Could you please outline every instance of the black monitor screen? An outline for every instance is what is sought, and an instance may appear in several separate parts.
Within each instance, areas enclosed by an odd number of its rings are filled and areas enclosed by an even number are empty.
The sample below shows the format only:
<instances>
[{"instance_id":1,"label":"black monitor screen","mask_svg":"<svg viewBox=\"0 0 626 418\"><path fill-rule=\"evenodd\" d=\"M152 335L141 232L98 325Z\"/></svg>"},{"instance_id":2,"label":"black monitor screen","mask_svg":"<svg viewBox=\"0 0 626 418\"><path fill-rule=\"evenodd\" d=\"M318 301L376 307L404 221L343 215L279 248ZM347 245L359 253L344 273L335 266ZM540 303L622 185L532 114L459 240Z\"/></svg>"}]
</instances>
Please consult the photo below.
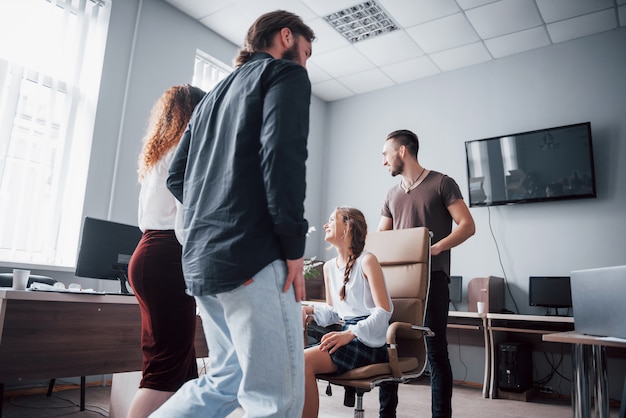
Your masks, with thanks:
<instances>
[{"instance_id":1,"label":"black monitor screen","mask_svg":"<svg viewBox=\"0 0 626 418\"><path fill-rule=\"evenodd\" d=\"M568 308L572 307L572 303L570 281L570 277L559 277L531 276L529 279L529 305L534 306L553 308Z\"/></svg>"},{"instance_id":2,"label":"black monitor screen","mask_svg":"<svg viewBox=\"0 0 626 418\"><path fill-rule=\"evenodd\" d=\"M83 226L75 276L98 279L119 280L121 285L121 293L129 293L125 285L127 276L128 263L142 235L141 230L136 226L98 219L86 217Z\"/></svg>"},{"instance_id":3,"label":"black monitor screen","mask_svg":"<svg viewBox=\"0 0 626 418\"><path fill-rule=\"evenodd\" d=\"M462 276L451 276L449 286L449 294L450 302L456 303L460 303L462 300L462 289L463 291L462 282Z\"/></svg>"},{"instance_id":4,"label":"black monitor screen","mask_svg":"<svg viewBox=\"0 0 626 418\"><path fill-rule=\"evenodd\" d=\"M590 122L577 124L469 141L465 142L467 163L469 202L471 207L500 205L596 197L596 188Z\"/></svg>"}]
</instances>

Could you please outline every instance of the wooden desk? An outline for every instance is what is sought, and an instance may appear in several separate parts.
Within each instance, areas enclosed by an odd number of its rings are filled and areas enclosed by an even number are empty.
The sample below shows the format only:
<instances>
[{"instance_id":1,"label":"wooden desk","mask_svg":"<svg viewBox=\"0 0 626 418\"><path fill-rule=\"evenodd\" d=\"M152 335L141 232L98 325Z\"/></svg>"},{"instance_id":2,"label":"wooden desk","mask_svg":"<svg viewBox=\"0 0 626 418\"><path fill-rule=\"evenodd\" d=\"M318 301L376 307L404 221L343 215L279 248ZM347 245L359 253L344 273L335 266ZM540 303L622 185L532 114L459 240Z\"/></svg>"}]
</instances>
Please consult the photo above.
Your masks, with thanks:
<instances>
[{"instance_id":1,"label":"wooden desk","mask_svg":"<svg viewBox=\"0 0 626 418\"><path fill-rule=\"evenodd\" d=\"M105 374L141 370L142 366L142 356L140 347L141 321L138 303L134 296L100 295L26 291L18 291L2 288L0 292L0 393L6 383L14 383L36 380ZM198 357L208 357L208 352L199 316L197 317L196 340L196 353Z\"/></svg>"},{"instance_id":2,"label":"wooden desk","mask_svg":"<svg viewBox=\"0 0 626 418\"><path fill-rule=\"evenodd\" d=\"M569 331L570 332L555 333L543 335L544 341L572 344L572 359L574 371L574 378L572 394L573 418L585 418L590 416L591 394L589 386L593 383L596 402L595 407L596 417L609 417L609 406L608 385L606 369L606 347L626 348L626 340L619 339L609 339L605 337L596 337ZM585 375L588 370L593 371L590 376Z\"/></svg>"}]
</instances>

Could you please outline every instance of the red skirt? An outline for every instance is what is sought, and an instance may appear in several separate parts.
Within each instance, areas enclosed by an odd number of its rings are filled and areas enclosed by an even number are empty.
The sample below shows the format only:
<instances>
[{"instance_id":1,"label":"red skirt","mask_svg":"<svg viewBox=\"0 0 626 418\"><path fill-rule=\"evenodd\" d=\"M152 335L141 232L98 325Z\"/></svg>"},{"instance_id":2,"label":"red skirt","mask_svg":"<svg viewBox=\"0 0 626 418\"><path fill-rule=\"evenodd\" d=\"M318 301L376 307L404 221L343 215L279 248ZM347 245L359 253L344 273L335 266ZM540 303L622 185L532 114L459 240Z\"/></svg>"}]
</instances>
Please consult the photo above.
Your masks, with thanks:
<instances>
[{"instance_id":1,"label":"red skirt","mask_svg":"<svg viewBox=\"0 0 626 418\"><path fill-rule=\"evenodd\" d=\"M140 307L142 322L141 348L143 356L143 376L139 387L163 391L175 391L187 381L198 376L194 344L196 317L196 307L194 298L185 293L186 288L183 277L181 259L182 249L176 238L173 230L162 231L156 230L146 230L131 258L129 265L129 281L138 300Z\"/></svg>"}]
</instances>

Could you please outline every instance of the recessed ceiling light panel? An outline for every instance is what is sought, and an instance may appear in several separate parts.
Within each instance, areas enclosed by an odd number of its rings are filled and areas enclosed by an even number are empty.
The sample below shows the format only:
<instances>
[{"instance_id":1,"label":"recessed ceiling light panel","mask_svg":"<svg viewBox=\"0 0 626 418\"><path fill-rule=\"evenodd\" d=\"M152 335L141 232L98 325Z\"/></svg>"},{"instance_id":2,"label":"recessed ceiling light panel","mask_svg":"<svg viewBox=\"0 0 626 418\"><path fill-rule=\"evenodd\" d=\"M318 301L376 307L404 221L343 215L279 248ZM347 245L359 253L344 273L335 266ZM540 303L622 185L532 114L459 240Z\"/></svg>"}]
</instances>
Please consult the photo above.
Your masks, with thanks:
<instances>
[{"instance_id":1,"label":"recessed ceiling light panel","mask_svg":"<svg viewBox=\"0 0 626 418\"><path fill-rule=\"evenodd\" d=\"M362 41L375 36L394 31L399 29L398 24L392 20L390 16L374 1L367 1L362 3L336 12L324 17L325 20L343 36L352 43Z\"/></svg>"}]
</instances>

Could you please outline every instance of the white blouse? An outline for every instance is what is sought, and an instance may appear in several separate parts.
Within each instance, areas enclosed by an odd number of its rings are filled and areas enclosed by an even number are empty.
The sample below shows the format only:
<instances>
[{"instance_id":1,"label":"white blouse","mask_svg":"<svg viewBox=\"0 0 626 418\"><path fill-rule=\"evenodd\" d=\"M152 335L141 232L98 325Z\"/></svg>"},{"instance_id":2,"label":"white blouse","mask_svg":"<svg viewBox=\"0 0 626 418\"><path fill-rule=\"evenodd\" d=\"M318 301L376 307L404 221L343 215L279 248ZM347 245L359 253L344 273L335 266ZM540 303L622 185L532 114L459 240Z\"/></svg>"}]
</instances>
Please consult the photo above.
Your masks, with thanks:
<instances>
[{"instance_id":1,"label":"white blouse","mask_svg":"<svg viewBox=\"0 0 626 418\"><path fill-rule=\"evenodd\" d=\"M350 273L349 281L346 287L346 298L342 301L339 296L340 290L343 285L345 267L341 268L337 267L336 257L327 262L329 274L328 283L332 306L325 304L316 304L313 313L316 323L321 326L327 326L345 320L362 316L368 316L368 318L348 327L362 343L371 347L380 347L386 344L386 333L393 310L393 305L389 296L387 295L391 308L389 312L375 305L370 286L362 270L362 259L368 251L364 251L356 260Z\"/></svg>"},{"instance_id":2,"label":"white blouse","mask_svg":"<svg viewBox=\"0 0 626 418\"><path fill-rule=\"evenodd\" d=\"M141 184L141 188L139 196L138 217L139 228L143 231L148 230L170 230L175 228L180 220L176 218L182 216L182 206L166 187L166 182L169 166L174 154L175 147L158 161L146 174Z\"/></svg>"}]
</instances>

